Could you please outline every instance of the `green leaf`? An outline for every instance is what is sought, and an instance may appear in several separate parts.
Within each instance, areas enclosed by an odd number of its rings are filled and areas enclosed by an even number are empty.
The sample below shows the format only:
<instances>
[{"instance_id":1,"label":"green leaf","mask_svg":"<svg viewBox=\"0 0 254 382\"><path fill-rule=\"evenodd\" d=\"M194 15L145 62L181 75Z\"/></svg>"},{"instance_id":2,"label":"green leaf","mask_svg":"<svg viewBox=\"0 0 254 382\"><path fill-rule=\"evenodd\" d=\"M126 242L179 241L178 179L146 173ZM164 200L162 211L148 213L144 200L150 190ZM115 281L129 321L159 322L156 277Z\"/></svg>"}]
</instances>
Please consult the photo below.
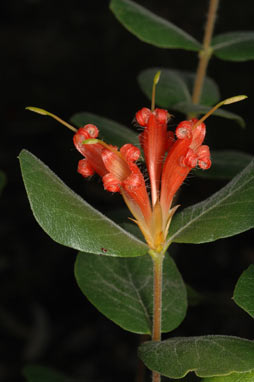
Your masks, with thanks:
<instances>
[{"instance_id":1,"label":"green leaf","mask_svg":"<svg viewBox=\"0 0 254 382\"><path fill-rule=\"evenodd\" d=\"M94 256L89 254L79 253L75 266L75 275L79 286L84 294L95 307L108 318L126 330L141 334L150 334L152 327L153 291L153 269L152 260L149 255L133 258L127 258L123 259L110 257L98 256ZM168 332L174 329L181 323L185 316L187 306L185 285L175 264L167 254L164 261L164 268L163 272L164 282L163 288L162 332Z\"/></svg>"},{"instance_id":2,"label":"green leaf","mask_svg":"<svg viewBox=\"0 0 254 382\"><path fill-rule=\"evenodd\" d=\"M254 380L254 371L248 371L250 372L242 373L233 373L229 375L216 377L205 378L201 381L204 382L253 382Z\"/></svg>"},{"instance_id":3,"label":"green leaf","mask_svg":"<svg viewBox=\"0 0 254 382\"><path fill-rule=\"evenodd\" d=\"M185 114L194 113L199 115L200 114L202 115L207 113L211 108L207 106L203 105L197 105L190 103L185 102L181 102L179 103L174 105L174 110L181 112ZM214 111L212 115L214 116L218 116L224 118L233 120L238 123L241 127L245 127L245 123L244 119L240 116L234 113L228 111L224 109L219 109L215 111Z\"/></svg>"},{"instance_id":4,"label":"green leaf","mask_svg":"<svg viewBox=\"0 0 254 382\"><path fill-rule=\"evenodd\" d=\"M254 159L250 164L239 174L234 178L224 187L207 199L199 203L185 209L173 217L169 233L169 241L196 244L214 241L221 238L232 236L250 229L254 226Z\"/></svg>"},{"instance_id":5,"label":"green leaf","mask_svg":"<svg viewBox=\"0 0 254 382\"><path fill-rule=\"evenodd\" d=\"M19 156L24 183L32 210L36 220L48 235L54 240L59 243L74 249L96 254L103 254L111 256L130 257L143 255L147 253L147 247L144 243L125 231L105 216L88 204L63 183L50 169L31 153L23 149ZM106 252L102 251L104 247L108 250Z\"/></svg>"},{"instance_id":6,"label":"green leaf","mask_svg":"<svg viewBox=\"0 0 254 382\"><path fill-rule=\"evenodd\" d=\"M214 54L219 58L226 60L235 61L245 61L254 59L254 31L240 31L238 32L230 32L223 34L215 36L212 41L212 46Z\"/></svg>"},{"instance_id":7,"label":"green leaf","mask_svg":"<svg viewBox=\"0 0 254 382\"><path fill-rule=\"evenodd\" d=\"M71 118L71 122L78 127L84 126L86 124L91 123L95 125L99 128L100 133L100 137L108 143L114 145L121 146L127 143L131 143L135 145L139 143L138 139L138 135L133 131L125 126L122 125L105 117L101 117L97 115L85 112L79 112L81 113L74 114Z\"/></svg>"},{"instance_id":8,"label":"green leaf","mask_svg":"<svg viewBox=\"0 0 254 382\"><path fill-rule=\"evenodd\" d=\"M236 285L234 292L233 298L236 304L242 308L245 311L253 318L254 318L254 265L250 265L247 270L244 271L240 277Z\"/></svg>"},{"instance_id":9,"label":"green leaf","mask_svg":"<svg viewBox=\"0 0 254 382\"><path fill-rule=\"evenodd\" d=\"M219 375L226 375L235 372L246 372L254 369L254 342L236 337L212 335L207 336L193 337L178 337L160 342L147 342L142 345L139 350L140 357L147 367L160 373L170 378L183 378L189 371L194 371L197 376L202 377L209 377Z\"/></svg>"},{"instance_id":10,"label":"green leaf","mask_svg":"<svg viewBox=\"0 0 254 382\"><path fill-rule=\"evenodd\" d=\"M222 151L212 151L211 154L212 161L212 165L210 169L205 171L198 169L195 170L195 175L205 178L212 179L231 179L235 176L241 171L250 163L253 158L254 157L249 154L238 151L228 150L224 150Z\"/></svg>"},{"instance_id":11,"label":"green leaf","mask_svg":"<svg viewBox=\"0 0 254 382\"><path fill-rule=\"evenodd\" d=\"M0 194L1 194L6 184L6 177L3 171L0 170Z\"/></svg>"},{"instance_id":12,"label":"green leaf","mask_svg":"<svg viewBox=\"0 0 254 382\"><path fill-rule=\"evenodd\" d=\"M190 105L191 101L191 96L195 77L195 73L185 71L181 71L163 68L150 68L142 71L138 76L138 82L140 87L146 96L151 100L153 81L156 72L161 71L160 80L156 87L156 104L161 107L168 109L174 108L174 105L184 102ZM218 87L212 79L206 77L200 103L210 106L218 102L220 98L220 95Z\"/></svg>"},{"instance_id":13,"label":"green leaf","mask_svg":"<svg viewBox=\"0 0 254 382\"><path fill-rule=\"evenodd\" d=\"M42 366L36 365L33 365L29 366L25 366L23 370L23 374L27 381L28 382L70 382L73 381L69 378L68 378L61 373L50 368L49 368Z\"/></svg>"},{"instance_id":14,"label":"green leaf","mask_svg":"<svg viewBox=\"0 0 254 382\"><path fill-rule=\"evenodd\" d=\"M199 51L202 47L200 43L190 35L172 23L160 17L143 7L129 0L111 0L110 4L110 8L118 20L125 28L136 36L141 40L152 45L163 48L178 48L188 50Z\"/></svg>"}]
</instances>

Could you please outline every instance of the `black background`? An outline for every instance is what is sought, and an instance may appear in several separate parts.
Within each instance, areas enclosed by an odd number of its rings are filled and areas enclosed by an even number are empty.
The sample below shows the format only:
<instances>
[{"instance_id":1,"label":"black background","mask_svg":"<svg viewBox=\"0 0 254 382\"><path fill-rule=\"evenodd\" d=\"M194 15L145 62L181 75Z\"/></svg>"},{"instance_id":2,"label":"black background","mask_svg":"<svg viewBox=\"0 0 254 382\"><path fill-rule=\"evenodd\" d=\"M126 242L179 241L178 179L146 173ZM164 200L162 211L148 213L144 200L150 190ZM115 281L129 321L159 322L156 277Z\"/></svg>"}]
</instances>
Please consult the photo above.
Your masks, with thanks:
<instances>
[{"instance_id":1,"label":"black background","mask_svg":"<svg viewBox=\"0 0 254 382\"><path fill-rule=\"evenodd\" d=\"M130 126L136 110L150 104L139 89L136 78L139 71L153 65L194 71L198 60L195 53L176 50L164 50L142 43L120 25L108 8L108 1L2 0L0 4L1 92L1 136L0 167L7 175L7 184L0 201L1 210L0 305L0 381L22 381L20 369L27 363L39 363L57 368L84 381L129 381L135 378L137 336L123 331L100 314L87 301L78 288L73 275L75 251L55 244L39 227L32 216L21 178L17 156L22 148L28 149L41 159L71 187L93 205L106 212L111 210L121 199L104 192L99 180L85 181L75 171L80 156L72 145L72 133L52 120L24 110L25 106L31 105L44 108L67 120L77 111L90 111ZM253 321L231 301L234 284L243 270L254 261L253 230L236 237L201 246L185 245L173 248L174 257L185 280L208 298L209 302L189 309L187 318L173 335L228 334L253 338ZM233 63L212 58L208 72L219 84L222 99L238 94L248 94L248 100L229 108L245 117L247 127L244 131L232 121L212 117L207 123L207 141L212 149L234 148L253 154L254 133L253 124L253 62ZM202 40L204 21L209 1L197 0L191 2L181 0L161 1L143 1L138 2L184 29L198 39ZM221 1L215 33L253 29L253 1ZM182 189L180 200L184 206L203 199L224 185L224 182L212 182L189 177ZM175 114L175 126L183 116Z\"/></svg>"}]
</instances>

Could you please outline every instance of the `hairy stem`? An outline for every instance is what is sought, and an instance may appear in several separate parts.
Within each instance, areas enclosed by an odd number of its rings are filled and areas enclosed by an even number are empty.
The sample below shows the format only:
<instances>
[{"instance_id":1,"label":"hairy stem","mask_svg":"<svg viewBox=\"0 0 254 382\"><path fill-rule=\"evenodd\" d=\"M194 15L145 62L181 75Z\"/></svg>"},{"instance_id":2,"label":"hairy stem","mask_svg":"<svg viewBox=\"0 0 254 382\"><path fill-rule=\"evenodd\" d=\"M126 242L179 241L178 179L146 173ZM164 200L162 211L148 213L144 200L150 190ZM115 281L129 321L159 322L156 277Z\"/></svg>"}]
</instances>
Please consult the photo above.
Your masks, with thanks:
<instances>
[{"instance_id":1,"label":"hairy stem","mask_svg":"<svg viewBox=\"0 0 254 382\"><path fill-rule=\"evenodd\" d=\"M218 8L219 0L210 0L209 8L208 13L203 42L203 47L199 54L199 61L196 74L194 86L193 90L192 101L194 105L199 103L206 74L208 64L212 53L211 48L211 41L213 33L216 16L217 8Z\"/></svg>"},{"instance_id":2,"label":"hairy stem","mask_svg":"<svg viewBox=\"0 0 254 382\"><path fill-rule=\"evenodd\" d=\"M164 253L156 253L153 259L153 268L154 272L153 273L154 277L153 298L153 322L152 341L161 341L161 323L162 301L162 293L163 271L163 265ZM160 382L161 378L159 373L153 371L152 376L152 382Z\"/></svg>"}]
</instances>

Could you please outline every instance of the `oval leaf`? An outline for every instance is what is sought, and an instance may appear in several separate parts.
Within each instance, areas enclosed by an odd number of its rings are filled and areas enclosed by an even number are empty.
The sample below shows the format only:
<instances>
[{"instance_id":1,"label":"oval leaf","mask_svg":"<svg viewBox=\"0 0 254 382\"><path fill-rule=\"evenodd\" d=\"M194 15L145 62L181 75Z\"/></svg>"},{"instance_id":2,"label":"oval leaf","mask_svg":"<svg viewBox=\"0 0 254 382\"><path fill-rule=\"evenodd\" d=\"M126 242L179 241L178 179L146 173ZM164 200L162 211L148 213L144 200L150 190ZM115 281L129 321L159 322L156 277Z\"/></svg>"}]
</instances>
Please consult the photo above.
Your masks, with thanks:
<instances>
[{"instance_id":1,"label":"oval leaf","mask_svg":"<svg viewBox=\"0 0 254 382\"><path fill-rule=\"evenodd\" d=\"M30 365L32 366L28 366L24 367L23 372L24 377L26 378L27 382L74 382L72 379L68 378L62 374L57 371L54 370L43 366L35 365Z\"/></svg>"},{"instance_id":2,"label":"oval leaf","mask_svg":"<svg viewBox=\"0 0 254 382\"><path fill-rule=\"evenodd\" d=\"M139 353L140 357L146 366L150 369L158 372L170 378L181 378L193 370L197 376L204 377L229 374L233 372L245 372L254 369L254 342L236 337L209 335L209 336L173 338L160 342L145 342L139 349Z\"/></svg>"},{"instance_id":3,"label":"oval leaf","mask_svg":"<svg viewBox=\"0 0 254 382\"><path fill-rule=\"evenodd\" d=\"M130 257L143 255L147 253L147 247L144 243L125 231L109 219L88 204L63 183L50 169L31 153L23 149L19 156L23 179L32 210L36 220L48 235L54 240L59 243L72 248L96 254L103 254L111 256ZM104 247L108 250L106 252L102 251Z\"/></svg>"},{"instance_id":4,"label":"oval leaf","mask_svg":"<svg viewBox=\"0 0 254 382\"><path fill-rule=\"evenodd\" d=\"M250 372L242 373L233 373L229 375L225 376L214 377L206 378L203 379L202 382L253 382L254 380L254 371L248 371Z\"/></svg>"},{"instance_id":5,"label":"oval leaf","mask_svg":"<svg viewBox=\"0 0 254 382\"><path fill-rule=\"evenodd\" d=\"M75 275L79 286L90 302L103 314L108 318L124 329L133 332L141 334L150 334L152 327L153 293L153 266L152 261L149 255L136 258L126 258L124 259L100 256L94 256L89 254L79 253L75 266ZM181 323L185 316L187 306L185 286L173 260L167 255L164 261L163 279L164 277L163 293L162 332L168 332L174 329Z\"/></svg>"},{"instance_id":6,"label":"oval leaf","mask_svg":"<svg viewBox=\"0 0 254 382\"><path fill-rule=\"evenodd\" d=\"M80 127L85 125L89 123L96 125L99 129L100 133L100 137L108 143L118 146L121 146L127 143L131 143L135 145L139 144L138 138L138 134L137 134L129 128L107 118L96 115L91 113L85 112L82 112L75 114L71 117L71 121L75 126Z\"/></svg>"},{"instance_id":7,"label":"oval leaf","mask_svg":"<svg viewBox=\"0 0 254 382\"><path fill-rule=\"evenodd\" d=\"M199 51L202 47L201 44L190 35L172 23L160 17L143 7L130 0L111 0L110 4L110 8L120 23L126 27L127 29L141 40L147 43L163 48L179 48L187 50Z\"/></svg>"},{"instance_id":8,"label":"oval leaf","mask_svg":"<svg viewBox=\"0 0 254 382\"><path fill-rule=\"evenodd\" d=\"M235 176L241 171L250 163L253 158L254 157L249 154L238 151L228 150L224 150L220 151L212 151L211 154L212 162L212 166L206 171L199 169L195 169L195 175L203 178L214 179L231 179Z\"/></svg>"},{"instance_id":9,"label":"oval leaf","mask_svg":"<svg viewBox=\"0 0 254 382\"><path fill-rule=\"evenodd\" d=\"M192 243L196 244L214 241L221 238L232 236L245 231L253 227L254 223L254 159L250 164L239 174L234 178L223 188L204 201L187 208L176 215L172 220L169 235L169 242L175 242Z\"/></svg>"},{"instance_id":10,"label":"oval leaf","mask_svg":"<svg viewBox=\"0 0 254 382\"><path fill-rule=\"evenodd\" d=\"M153 79L155 75L158 71L161 71L160 80L156 87L156 104L161 107L169 109L182 102L191 103L191 98L195 77L195 73L185 71L181 71L163 68L150 68L141 72L138 77L138 82L140 87L146 96L151 100L152 93ZM212 105L218 102L220 95L218 87L212 79L206 77L200 102L205 105Z\"/></svg>"},{"instance_id":11,"label":"oval leaf","mask_svg":"<svg viewBox=\"0 0 254 382\"><path fill-rule=\"evenodd\" d=\"M253 318L254 318L254 265L250 265L248 269L243 272L238 281L235 288L233 298L236 304L242 308L244 310Z\"/></svg>"},{"instance_id":12,"label":"oval leaf","mask_svg":"<svg viewBox=\"0 0 254 382\"><path fill-rule=\"evenodd\" d=\"M254 31L240 31L238 32L230 32L216 36L212 39L212 46L214 54L218 57L225 60L236 61L245 61L254 59Z\"/></svg>"}]
</instances>

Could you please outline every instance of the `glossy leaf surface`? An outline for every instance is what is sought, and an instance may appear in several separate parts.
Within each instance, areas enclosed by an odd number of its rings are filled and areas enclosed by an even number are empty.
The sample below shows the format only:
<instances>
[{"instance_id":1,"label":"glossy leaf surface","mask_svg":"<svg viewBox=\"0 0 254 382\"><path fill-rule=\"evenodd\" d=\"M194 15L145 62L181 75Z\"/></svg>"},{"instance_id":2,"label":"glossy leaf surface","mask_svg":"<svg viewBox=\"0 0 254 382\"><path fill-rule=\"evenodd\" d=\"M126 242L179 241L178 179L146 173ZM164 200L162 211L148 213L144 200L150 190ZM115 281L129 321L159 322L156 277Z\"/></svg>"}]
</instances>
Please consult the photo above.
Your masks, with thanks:
<instances>
[{"instance_id":1,"label":"glossy leaf surface","mask_svg":"<svg viewBox=\"0 0 254 382\"><path fill-rule=\"evenodd\" d=\"M98 127L100 132L99 137L107 142L114 145L121 146L127 143L131 143L135 145L138 144L138 140L137 135L134 131L127 127L118 123L107 118L98 116L94 114L86 112L82 112L75 114L71 117L71 121L75 126L80 127L90 123L94 124Z\"/></svg>"},{"instance_id":2,"label":"glossy leaf surface","mask_svg":"<svg viewBox=\"0 0 254 382\"><path fill-rule=\"evenodd\" d=\"M241 373L233 373L229 375L216 377L205 378L201 381L204 382L253 382L254 380L254 371L249 371L251 372Z\"/></svg>"},{"instance_id":3,"label":"glossy leaf surface","mask_svg":"<svg viewBox=\"0 0 254 382\"><path fill-rule=\"evenodd\" d=\"M153 303L153 266L152 261L149 255L135 258L118 258L99 256L94 256L90 254L80 253L75 264L75 275L79 286L90 302L102 313L107 317L126 330L137 333L150 334L151 332ZM180 274L170 256L166 255L164 262L164 270L163 274L164 280L163 291L162 332L169 332L178 326L184 318L187 306L186 297L186 289Z\"/></svg>"},{"instance_id":4,"label":"glossy leaf surface","mask_svg":"<svg viewBox=\"0 0 254 382\"><path fill-rule=\"evenodd\" d=\"M212 46L214 54L218 57L225 60L236 61L245 61L254 59L254 31L240 31L238 32L231 32L219 35L214 37L212 41Z\"/></svg>"},{"instance_id":5,"label":"glossy leaf surface","mask_svg":"<svg viewBox=\"0 0 254 382\"><path fill-rule=\"evenodd\" d=\"M138 82L145 95L150 99L152 94L153 78L158 71L161 71L160 80L156 87L156 104L159 106L170 110L173 106L182 102L191 103L191 96L193 88L195 76L195 73L184 71L173 70L164 68L150 68L141 72L138 77ZM206 77L200 103L204 105L214 105L219 101L220 95L218 87L212 79Z\"/></svg>"},{"instance_id":6,"label":"glossy leaf surface","mask_svg":"<svg viewBox=\"0 0 254 382\"><path fill-rule=\"evenodd\" d=\"M211 154L212 161L212 165L209 170L204 171L200 169L195 170L195 175L206 178L213 179L231 179L244 169L251 161L254 158L251 155L243 152L230 150L223 150L221 151L212 151Z\"/></svg>"},{"instance_id":7,"label":"glossy leaf surface","mask_svg":"<svg viewBox=\"0 0 254 382\"><path fill-rule=\"evenodd\" d=\"M27 382L74 382L73 380L65 376L61 373L52 369L42 366L37 365L33 365L31 366L26 366L23 370L23 374L26 379Z\"/></svg>"},{"instance_id":8,"label":"glossy leaf surface","mask_svg":"<svg viewBox=\"0 0 254 382\"><path fill-rule=\"evenodd\" d=\"M140 256L147 253L147 246L142 242L121 228L87 203L62 182L50 169L31 153L23 149L19 156L23 179L32 210L36 220L48 235L54 240L59 243L77 250L85 251L90 253L124 257ZM107 252L104 253L102 248L106 248Z\"/></svg>"},{"instance_id":9,"label":"glossy leaf surface","mask_svg":"<svg viewBox=\"0 0 254 382\"><path fill-rule=\"evenodd\" d=\"M253 319L254 317L254 266L253 264L248 267L248 269L243 272L236 284L233 297L235 303L248 313Z\"/></svg>"},{"instance_id":10,"label":"glossy leaf surface","mask_svg":"<svg viewBox=\"0 0 254 382\"><path fill-rule=\"evenodd\" d=\"M141 40L147 43L163 48L181 48L181 49L197 51L201 48L201 44L189 34L170 22L156 15L152 12L130 0L111 0L110 4L110 8L120 23L127 29Z\"/></svg>"},{"instance_id":11,"label":"glossy leaf surface","mask_svg":"<svg viewBox=\"0 0 254 382\"><path fill-rule=\"evenodd\" d=\"M207 199L199 203L185 209L181 212L175 215L172 221L169 233L169 241L195 244L209 242L222 238L232 236L250 229L254 226L254 159L250 164L239 174L230 181L227 185Z\"/></svg>"},{"instance_id":12,"label":"glossy leaf surface","mask_svg":"<svg viewBox=\"0 0 254 382\"><path fill-rule=\"evenodd\" d=\"M140 357L147 367L160 373L170 378L182 378L189 372L194 371L198 377L204 377L229 374L233 372L246 372L254 369L254 342L236 337L209 335L208 336L192 337L178 337L160 342L145 342L139 349L139 353Z\"/></svg>"}]
</instances>

